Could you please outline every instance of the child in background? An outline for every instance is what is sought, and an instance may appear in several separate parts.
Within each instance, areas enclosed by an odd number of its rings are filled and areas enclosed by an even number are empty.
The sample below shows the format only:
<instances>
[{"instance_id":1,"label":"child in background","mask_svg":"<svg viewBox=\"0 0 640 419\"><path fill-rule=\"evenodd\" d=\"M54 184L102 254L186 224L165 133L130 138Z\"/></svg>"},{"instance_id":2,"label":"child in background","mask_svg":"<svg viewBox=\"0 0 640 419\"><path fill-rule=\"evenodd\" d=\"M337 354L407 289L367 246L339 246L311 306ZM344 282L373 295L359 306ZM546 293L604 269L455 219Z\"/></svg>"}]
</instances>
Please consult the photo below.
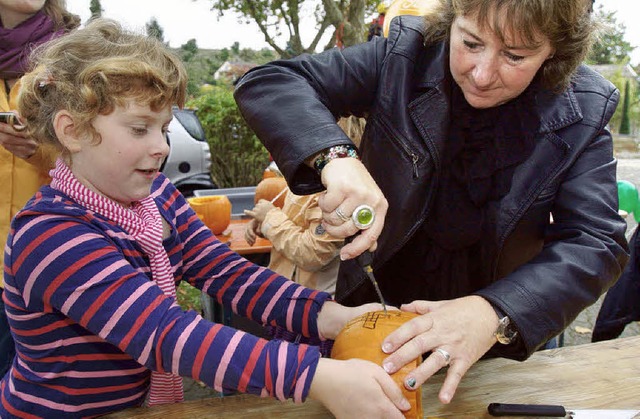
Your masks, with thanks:
<instances>
[{"instance_id":1,"label":"child in background","mask_svg":"<svg viewBox=\"0 0 640 419\"><path fill-rule=\"evenodd\" d=\"M150 405L182 401L181 375L189 376L223 392L228 390L302 401L308 396L321 401L337 417L400 417L410 405L389 375L380 366L361 360L339 361L321 358L317 347L265 340L203 319L193 311L184 312L175 302L175 285L183 280L215 297L225 308L265 324L281 326L304 336L333 339L350 318L380 307L375 303L349 309L330 300L330 294L308 289L240 257L215 238L158 168L169 151L165 136L172 115L171 106L185 104L186 73L179 60L154 38L128 33L113 21L97 19L78 31L61 38L38 50L34 60L35 70L24 77L19 107L29 134L41 143L56 146L62 154L51 173L52 185L42 187L13 220L5 254L5 303L18 354L10 370L0 381L0 417L91 417L142 404L146 397Z\"/></svg>"}]
</instances>

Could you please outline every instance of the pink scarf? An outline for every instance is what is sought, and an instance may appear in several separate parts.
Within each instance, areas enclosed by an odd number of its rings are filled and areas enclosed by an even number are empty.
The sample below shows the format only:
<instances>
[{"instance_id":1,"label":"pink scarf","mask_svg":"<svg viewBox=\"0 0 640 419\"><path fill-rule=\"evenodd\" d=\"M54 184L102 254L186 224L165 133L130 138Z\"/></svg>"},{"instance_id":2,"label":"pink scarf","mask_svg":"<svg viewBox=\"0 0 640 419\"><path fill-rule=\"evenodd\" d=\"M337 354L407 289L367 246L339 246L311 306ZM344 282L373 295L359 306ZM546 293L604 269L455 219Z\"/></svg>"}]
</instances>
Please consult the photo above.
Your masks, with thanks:
<instances>
[{"instance_id":1,"label":"pink scarf","mask_svg":"<svg viewBox=\"0 0 640 419\"><path fill-rule=\"evenodd\" d=\"M166 252L162 244L163 236L162 219L157 206L151 196L134 203L131 209L124 208L111 200L88 189L75 177L69 168L62 160L58 159L55 168L49 172L52 179L51 187L64 193L75 201L89 210L108 218L116 223L133 236L150 260L152 276L165 295L176 298L176 290L171 266ZM184 399L182 378L174 374L152 371L148 402L149 406L162 404L182 402Z\"/></svg>"}]
</instances>

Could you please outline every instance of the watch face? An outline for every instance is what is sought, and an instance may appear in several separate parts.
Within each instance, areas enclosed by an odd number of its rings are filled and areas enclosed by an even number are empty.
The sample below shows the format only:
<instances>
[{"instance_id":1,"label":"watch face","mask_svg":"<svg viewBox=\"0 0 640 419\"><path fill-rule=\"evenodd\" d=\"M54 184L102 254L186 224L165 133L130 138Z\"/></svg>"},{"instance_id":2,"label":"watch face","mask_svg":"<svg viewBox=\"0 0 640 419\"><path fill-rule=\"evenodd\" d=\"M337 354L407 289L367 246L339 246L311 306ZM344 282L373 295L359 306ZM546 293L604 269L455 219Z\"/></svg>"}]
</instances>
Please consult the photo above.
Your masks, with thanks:
<instances>
[{"instance_id":1,"label":"watch face","mask_svg":"<svg viewBox=\"0 0 640 419\"><path fill-rule=\"evenodd\" d=\"M510 344L514 340L517 335L517 331L512 327L509 317L505 316L500 321L497 329L495 334L498 342L505 345Z\"/></svg>"}]
</instances>

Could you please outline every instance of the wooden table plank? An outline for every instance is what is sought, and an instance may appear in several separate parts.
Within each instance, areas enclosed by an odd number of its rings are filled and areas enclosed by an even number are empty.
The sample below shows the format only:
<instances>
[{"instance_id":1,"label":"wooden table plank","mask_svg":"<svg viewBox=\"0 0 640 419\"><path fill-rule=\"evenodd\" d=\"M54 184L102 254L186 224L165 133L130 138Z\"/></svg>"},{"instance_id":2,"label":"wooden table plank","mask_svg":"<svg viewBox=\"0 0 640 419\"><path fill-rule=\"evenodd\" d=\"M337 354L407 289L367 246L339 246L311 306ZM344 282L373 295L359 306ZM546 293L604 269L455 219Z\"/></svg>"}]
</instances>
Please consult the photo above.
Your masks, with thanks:
<instances>
[{"instance_id":1,"label":"wooden table plank","mask_svg":"<svg viewBox=\"0 0 640 419\"><path fill-rule=\"evenodd\" d=\"M466 419L471 418L493 418L485 411L490 402L515 403L562 404L569 408L640 409L640 336L636 336L591 344L567 347L537 352L524 363L503 359L494 359L481 361L474 365L463 379L453 402L443 406L437 399L437 395L445 375L438 374L422 387L425 417ZM331 414L320 403L310 400L302 404L297 404L247 395L218 397L150 408L135 408L112 414L107 418L156 418L171 419L194 418L228 418L232 417L292 419L297 418L332 418Z\"/></svg>"}]
</instances>

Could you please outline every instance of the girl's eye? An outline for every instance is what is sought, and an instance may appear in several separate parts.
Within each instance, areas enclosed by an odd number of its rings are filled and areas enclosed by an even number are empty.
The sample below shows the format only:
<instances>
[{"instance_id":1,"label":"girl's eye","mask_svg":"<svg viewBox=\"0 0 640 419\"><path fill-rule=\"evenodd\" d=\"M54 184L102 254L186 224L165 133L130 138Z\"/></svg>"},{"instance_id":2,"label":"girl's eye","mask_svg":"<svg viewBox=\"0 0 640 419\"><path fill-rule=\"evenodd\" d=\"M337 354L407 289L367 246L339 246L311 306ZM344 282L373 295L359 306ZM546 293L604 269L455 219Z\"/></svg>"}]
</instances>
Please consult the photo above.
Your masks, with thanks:
<instances>
[{"instance_id":1,"label":"girl's eye","mask_svg":"<svg viewBox=\"0 0 640 419\"><path fill-rule=\"evenodd\" d=\"M523 56L515 55L508 52L505 52L505 55L509 61L516 63L520 62L525 59L524 58Z\"/></svg>"},{"instance_id":2,"label":"girl's eye","mask_svg":"<svg viewBox=\"0 0 640 419\"><path fill-rule=\"evenodd\" d=\"M477 49L480 45L480 44L475 42L464 40L463 41L464 45L468 48L472 50Z\"/></svg>"},{"instance_id":3,"label":"girl's eye","mask_svg":"<svg viewBox=\"0 0 640 419\"><path fill-rule=\"evenodd\" d=\"M141 136L146 134L147 132L147 128L141 127L132 127L132 131L134 135Z\"/></svg>"}]
</instances>

